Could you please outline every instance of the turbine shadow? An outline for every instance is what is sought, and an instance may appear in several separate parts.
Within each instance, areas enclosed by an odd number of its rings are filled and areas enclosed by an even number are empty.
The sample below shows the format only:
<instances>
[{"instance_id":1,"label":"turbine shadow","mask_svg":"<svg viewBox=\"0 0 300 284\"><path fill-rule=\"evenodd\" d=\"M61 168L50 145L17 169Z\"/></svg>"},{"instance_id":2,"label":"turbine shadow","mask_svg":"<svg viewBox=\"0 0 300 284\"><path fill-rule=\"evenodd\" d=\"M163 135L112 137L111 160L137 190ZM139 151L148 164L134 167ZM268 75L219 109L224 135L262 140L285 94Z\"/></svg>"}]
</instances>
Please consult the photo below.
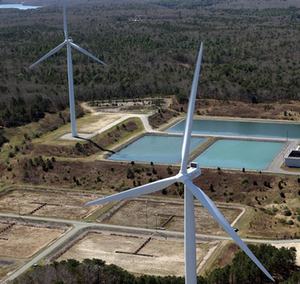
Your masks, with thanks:
<instances>
[{"instance_id":1,"label":"turbine shadow","mask_svg":"<svg viewBox=\"0 0 300 284\"><path fill-rule=\"evenodd\" d=\"M99 145L97 143L90 139L83 137L77 135L77 136L74 137L85 141L86 141L102 151L112 153L110 154L114 154L117 152L107 149L106 149Z\"/></svg>"}]
</instances>

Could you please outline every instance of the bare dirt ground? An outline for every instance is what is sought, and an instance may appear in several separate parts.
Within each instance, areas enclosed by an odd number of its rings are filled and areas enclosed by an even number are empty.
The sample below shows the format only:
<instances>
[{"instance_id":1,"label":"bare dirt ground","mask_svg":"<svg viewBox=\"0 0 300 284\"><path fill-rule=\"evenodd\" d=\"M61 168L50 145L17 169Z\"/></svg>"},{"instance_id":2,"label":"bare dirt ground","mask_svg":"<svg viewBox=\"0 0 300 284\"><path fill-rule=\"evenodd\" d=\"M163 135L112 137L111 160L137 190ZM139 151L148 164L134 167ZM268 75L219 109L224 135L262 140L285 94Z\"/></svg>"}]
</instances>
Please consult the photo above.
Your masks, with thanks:
<instances>
[{"instance_id":1,"label":"bare dirt ground","mask_svg":"<svg viewBox=\"0 0 300 284\"><path fill-rule=\"evenodd\" d=\"M30 258L40 250L59 237L65 232L65 228L50 228L36 224L32 224L28 223L26 224L16 223L12 221L0 220L0 279L5 276L11 271L15 269L23 263Z\"/></svg>"},{"instance_id":2,"label":"bare dirt ground","mask_svg":"<svg viewBox=\"0 0 300 284\"><path fill-rule=\"evenodd\" d=\"M151 200L131 200L129 201L125 201L124 204L104 221L110 224L121 225L150 228L164 228L168 230L179 231L183 231L184 224L183 211L184 207L183 203L157 201ZM198 233L220 235L225 233L202 206L196 205L196 229ZM220 208L225 217L231 222L242 212L239 209L233 208Z\"/></svg>"},{"instance_id":3,"label":"bare dirt ground","mask_svg":"<svg viewBox=\"0 0 300 284\"><path fill-rule=\"evenodd\" d=\"M95 115L88 115L78 120L78 126L79 132L86 133L92 133L107 126L108 125L116 121L121 118L121 115L117 114L97 114Z\"/></svg>"},{"instance_id":4,"label":"bare dirt ground","mask_svg":"<svg viewBox=\"0 0 300 284\"><path fill-rule=\"evenodd\" d=\"M14 190L0 196L0 212L7 212L28 215L58 217L68 219L81 219L91 214L92 212L101 207L86 207L82 206L87 202L100 196L98 195L75 192L69 192L67 191L61 192L46 190Z\"/></svg>"},{"instance_id":5,"label":"bare dirt ground","mask_svg":"<svg viewBox=\"0 0 300 284\"><path fill-rule=\"evenodd\" d=\"M89 233L86 237L79 241L58 259L59 260L74 258L78 260L82 260L86 258L98 258L103 260L110 264L115 264L133 273L140 274L148 274L165 276L170 275L182 276L184 271L183 246L183 242L178 240L168 240L156 237L154 237L136 254L131 254L134 252L143 244L147 241L148 237L140 237L125 235L116 235L105 233ZM215 245L215 243L208 243L197 243L197 263L199 264L208 251L211 246Z\"/></svg>"},{"instance_id":6,"label":"bare dirt ground","mask_svg":"<svg viewBox=\"0 0 300 284\"><path fill-rule=\"evenodd\" d=\"M26 225L16 224L12 228L1 234L0 245L1 249L0 253L0 257L6 257L20 259L25 259L29 258L49 243L60 236L64 231L63 229L55 228L38 227L31 224ZM7 224L2 224L2 226L7 226Z\"/></svg>"}]
</instances>

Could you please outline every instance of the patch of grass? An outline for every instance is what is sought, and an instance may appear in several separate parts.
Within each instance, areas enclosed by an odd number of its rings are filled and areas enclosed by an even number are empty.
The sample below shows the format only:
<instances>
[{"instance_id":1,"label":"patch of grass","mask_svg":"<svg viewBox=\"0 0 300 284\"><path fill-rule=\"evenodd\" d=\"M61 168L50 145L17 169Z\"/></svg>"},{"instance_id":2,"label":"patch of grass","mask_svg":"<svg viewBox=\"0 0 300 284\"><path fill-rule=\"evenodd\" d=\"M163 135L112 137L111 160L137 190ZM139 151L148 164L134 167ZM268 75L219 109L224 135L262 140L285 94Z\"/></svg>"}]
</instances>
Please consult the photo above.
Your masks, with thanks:
<instances>
[{"instance_id":1,"label":"patch of grass","mask_svg":"<svg viewBox=\"0 0 300 284\"><path fill-rule=\"evenodd\" d=\"M72 158L85 158L90 157L97 158L93 155L101 153L103 154L116 148L123 144L130 139L143 132L144 130L142 121L138 118L128 118L107 130L95 136L90 139L75 141L51 140L58 138L67 126L62 127L62 129L57 130L55 134L51 133L46 135L37 142L33 141L33 154L37 156L41 155L49 157L64 157L65 159Z\"/></svg>"},{"instance_id":2,"label":"patch of grass","mask_svg":"<svg viewBox=\"0 0 300 284\"><path fill-rule=\"evenodd\" d=\"M4 136L10 141L7 143L5 143L1 149L0 158L5 161L13 157L26 148L26 144L28 144L33 140L39 137L45 133L50 132L54 129L58 128L59 126L64 124L65 120L67 122L68 112L67 110L62 112L58 113L51 114L47 113L44 118L41 119L37 122L33 122L22 126L10 128L4 128Z\"/></svg>"},{"instance_id":3,"label":"patch of grass","mask_svg":"<svg viewBox=\"0 0 300 284\"><path fill-rule=\"evenodd\" d=\"M99 217L107 212L113 208L116 204L116 202L112 202L95 211L90 215L84 218L84 221L91 222L95 222Z\"/></svg>"},{"instance_id":4,"label":"patch of grass","mask_svg":"<svg viewBox=\"0 0 300 284\"><path fill-rule=\"evenodd\" d=\"M134 122L137 126L137 127L138 128L133 131L129 132L125 132L124 135L121 136L119 140L106 146L108 148L106 149L112 150L128 141L130 139L137 135L142 133L144 131L144 127L142 121L138 118L130 118L126 120L103 133L98 136L95 137L95 140L101 140L101 138L109 132L114 130L121 125L130 121Z\"/></svg>"}]
</instances>

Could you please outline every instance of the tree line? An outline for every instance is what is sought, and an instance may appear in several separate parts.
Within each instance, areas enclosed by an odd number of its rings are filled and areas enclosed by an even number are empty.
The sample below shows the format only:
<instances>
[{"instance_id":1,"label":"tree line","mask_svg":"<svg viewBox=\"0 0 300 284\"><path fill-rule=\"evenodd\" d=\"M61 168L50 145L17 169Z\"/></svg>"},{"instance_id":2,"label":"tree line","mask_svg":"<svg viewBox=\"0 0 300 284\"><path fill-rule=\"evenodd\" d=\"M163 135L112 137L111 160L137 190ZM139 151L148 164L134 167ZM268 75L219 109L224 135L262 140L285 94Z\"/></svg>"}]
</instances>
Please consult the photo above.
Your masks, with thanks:
<instances>
[{"instance_id":1,"label":"tree line","mask_svg":"<svg viewBox=\"0 0 300 284\"><path fill-rule=\"evenodd\" d=\"M201 97L250 101L256 102L293 99L299 99L300 89L299 75L300 65L298 49L299 43L300 10L295 8L257 11L253 10L213 10L204 8L221 0L191 1L182 6L179 1L166 0L141 3L131 2L101 5L93 0L87 5L73 6L68 10L70 34L74 40L108 63L108 67L99 66L74 51L74 73L76 100L86 100L120 98L130 98L171 95L187 97L190 88L196 52L200 39L205 41L204 61L201 85ZM29 70L29 65L56 45L62 40L61 9L49 6L37 11L0 11L0 108L1 118L7 126L19 125L38 119L43 112L60 110L68 106L66 66L66 53L62 51L35 69ZM142 19L137 22L130 21L137 14ZM17 100L15 109L11 105L12 97ZM44 102L35 104L42 97Z\"/></svg>"},{"instance_id":2,"label":"tree line","mask_svg":"<svg viewBox=\"0 0 300 284\"><path fill-rule=\"evenodd\" d=\"M13 282L15 284L38 284L42 283L71 284L83 283L96 284L184 284L184 278L171 276L164 277L154 276L136 276L114 265L107 265L104 261L97 259L86 259L81 262L73 259L69 259L47 265L35 267L23 275ZM256 283L265 284L272 283L266 277L243 252L238 252L234 257L232 263L221 268L216 268L205 276L199 276L197 284L251 284ZM297 284L300 280L300 267L296 265L296 250L293 248L281 248L279 249L269 245L264 245L258 246L250 245L251 249L262 262L274 277L277 283L286 284Z\"/></svg>"}]
</instances>

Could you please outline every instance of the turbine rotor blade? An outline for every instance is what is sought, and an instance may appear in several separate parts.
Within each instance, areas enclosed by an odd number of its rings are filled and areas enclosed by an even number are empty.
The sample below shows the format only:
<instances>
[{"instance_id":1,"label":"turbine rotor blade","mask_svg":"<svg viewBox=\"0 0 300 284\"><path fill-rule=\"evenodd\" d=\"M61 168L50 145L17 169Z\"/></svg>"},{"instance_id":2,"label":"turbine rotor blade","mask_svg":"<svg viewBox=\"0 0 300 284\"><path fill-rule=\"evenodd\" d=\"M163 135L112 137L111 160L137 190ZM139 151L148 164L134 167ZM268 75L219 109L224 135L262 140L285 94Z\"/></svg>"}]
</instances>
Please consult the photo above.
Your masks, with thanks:
<instances>
[{"instance_id":1,"label":"turbine rotor blade","mask_svg":"<svg viewBox=\"0 0 300 284\"><path fill-rule=\"evenodd\" d=\"M249 257L257 266L270 280L274 281L273 277L271 275L262 264L256 257L248 247L241 239L228 222L213 202L201 189L196 186L190 181L186 181L186 183L187 187L200 202L209 212L213 217L219 224L232 238L235 242Z\"/></svg>"},{"instance_id":2,"label":"turbine rotor blade","mask_svg":"<svg viewBox=\"0 0 300 284\"><path fill-rule=\"evenodd\" d=\"M107 202L116 201L120 201L124 199L137 197L141 195L149 194L163 189L173 184L177 181L177 177L175 176L173 177L172 177L156 181L149 184L147 184L119 193L115 194L105 197L94 200L87 203L84 205L89 206L103 204Z\"/></svg>"},{"instance_id":3,"label":"turbine rotor blade","mask_svg":"<svg viewBox=\"0 0 300 284\"><path fill-rule=\"evenodd\" d=\"M203 44L201 41L201 43L196 63L192 85L190 95L188 108L184 135L182 147L181 171L186 172L187 165L189 156L190 144L192 128L193 120L193 115L195 107L195 103L200 75L202 61L203 49Z\"/></svg>"},{"instance_id":4,"label":"turbine rotor blade","mask_svg":"<svg viewBox=\"0 0 300 284\"><path fill-rule=\"evenodd\" d=\"M63 18L64 32L65 38L67 41L68 37L68 33L67 20L66 5L67 7L66 0L64 0L63 5Z\"/></svg>"},{"instance_id":5,"label":"turbine rotor blade","mask_svg":"<svg viewBox=\"0 0 300 284\"><path fill-rule=\"evenodd\" d=\"M105 66L107 66L107 64L100 60L89 52L77 45L72 42L70 42L70 45L77 50L85 55L89 57L95 61Z\"/></svg>"},{"instance_id":6,"label":"turbine rotor blade","mask_svg":"<svg viewBox=\"0 0 300 284\"><path fill-rule=\"evenodd\" d=\"M29 67L30 69L34 68L34 67L42 62L56 53L66 45L66 44L65 40L64 42L60 44L56 47L50 51Z\"/></svg>"}]
</instances>

